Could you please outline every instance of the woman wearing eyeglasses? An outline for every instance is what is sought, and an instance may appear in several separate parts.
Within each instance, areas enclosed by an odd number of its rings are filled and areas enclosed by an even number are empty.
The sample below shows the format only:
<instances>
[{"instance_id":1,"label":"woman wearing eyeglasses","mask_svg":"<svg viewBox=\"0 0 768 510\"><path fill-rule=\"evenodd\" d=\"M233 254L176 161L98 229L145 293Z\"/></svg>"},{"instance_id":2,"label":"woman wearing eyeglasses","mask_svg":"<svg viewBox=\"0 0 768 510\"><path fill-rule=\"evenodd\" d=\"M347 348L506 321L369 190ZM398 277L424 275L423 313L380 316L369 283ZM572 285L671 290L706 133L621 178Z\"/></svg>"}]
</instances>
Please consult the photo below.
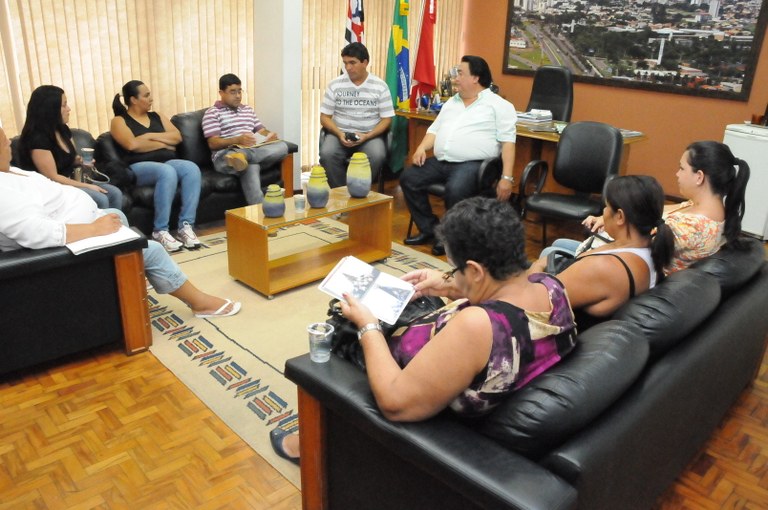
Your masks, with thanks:
<instances>
[{"instance_id":1,"label":"woman wearing eyeglasses","mask_svg":"<svg viewBox=\"0 0 768 510\"><path fill-rule=\"evenodd\" d=\"M387 342L375 316L354 297L347 295L341 305L343 315L357 326L372 392L383 415L392 421L421 421L449 408L462 416L478 416L489 412L508 395L560 361L574 347L574 317L562 284L554 277L543 273L528 275L523 228L515 210L506 203L487 198L475 197L459 202L446 213L436 232L445 245L449 261L456 268L446 273L425 269L404 275L403 279L416 285L416 296L441 296L457 300L397 331ZM298 435L286 437L272 437L272 445L280 456L296 459Z\"/></svg>"}]
</instances>

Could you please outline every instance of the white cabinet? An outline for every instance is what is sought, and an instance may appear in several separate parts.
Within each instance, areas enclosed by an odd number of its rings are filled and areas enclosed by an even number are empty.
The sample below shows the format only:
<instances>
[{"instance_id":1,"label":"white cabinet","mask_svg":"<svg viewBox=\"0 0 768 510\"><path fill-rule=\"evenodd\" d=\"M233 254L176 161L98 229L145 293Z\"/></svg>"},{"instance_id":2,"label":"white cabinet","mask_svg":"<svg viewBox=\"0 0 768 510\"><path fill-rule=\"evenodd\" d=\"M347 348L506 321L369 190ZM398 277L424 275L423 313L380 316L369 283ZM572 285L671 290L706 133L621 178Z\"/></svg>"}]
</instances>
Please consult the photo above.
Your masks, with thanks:
<instances>
[{"instance_id":1,"label":"white cabinet","mask_svg":"<svg viewBox=\"0 0 768 510\"><path fill-rule=\"evenodd\" d=\"M759 126L748 124L734 124L726 126L723 142L728 145L735 156L746 161L749 165L751 172L745 195L745 212L742 222L742 230L761 239L768 239L768 127Z\"/></svg>"}]
</instances>

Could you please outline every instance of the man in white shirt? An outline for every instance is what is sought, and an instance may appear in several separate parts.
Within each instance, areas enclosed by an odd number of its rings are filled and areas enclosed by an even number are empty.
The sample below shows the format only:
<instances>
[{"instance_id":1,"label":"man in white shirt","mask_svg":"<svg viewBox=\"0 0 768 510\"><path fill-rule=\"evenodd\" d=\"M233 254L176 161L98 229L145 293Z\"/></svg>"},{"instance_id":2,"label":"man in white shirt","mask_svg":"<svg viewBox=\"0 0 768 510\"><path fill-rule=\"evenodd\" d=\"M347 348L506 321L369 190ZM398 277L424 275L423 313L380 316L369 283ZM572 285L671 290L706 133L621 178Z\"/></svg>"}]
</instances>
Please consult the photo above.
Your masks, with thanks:
<instances>
[{"instance_id":1,"label":"man in white shirt","mask_svg":"<svg viewBox=\"0 0 768 510\"><path fill-rule=\"evenodd\" d=\"M356 152L366 153L371 166L372 179L375 179L382 167L386 158L386 145L384 137L390 126L394 113L391 94L387 85L384 81L367 71L369 56L367 49L363 44L356 42L346 46L341 53L346 72L333 80L326 90L320 109L320 123L327 133L320 148L320 165L325 169L330 187L337 187L346 185L346 159Z\"/></svg>"},{"instance_id":2,"label":"man in white shirt","mask_svg":"<svg viewBox=\"0 0 768 510\"><path fill-rule=\"evenodd\" d=\"M80 189L55 182L39 173L26 171L10 166L11 156L10 142L5 133L0 127L0 251L8 251L22 248L39 249L60 246L87 238L115 233L125 221L124 215L116 209L99 210L95 202ZM237 314L241 307L240 303L206 294L195 287L159 243L150 240L143 254L146 276L158 293L169 293L186 303L198 318L224 317Z\"/></svg>"},{"instance_id":3,"label":"man in white shirt","mask_svg":"<svg viewBox=\"0 0 768 510\"><path fill-rule=\"evenodd\" d=\"M400 184L410 213L419 230L418 234L403 240L406 245L426 244L434 240L434 229L440 220L432 211L427 190L430 185L443 182L446 188L445 205L447 209L463 199L477 194L477 172L483 160L501 155L502 161L502 176L496 187L496 195L499 200L509 200L514 183L512 175L515 153L517 115L514 106L490 90L492 80L490 70L485 60L478 56L463 56L455 80L457 94L444 103L439 114L413 155L413 166L406 168L400 178ZM446 252L440 243L436 243L431 252L436 255L442 255ZM432 148L435 157L427 158L426 154Z\"/></svg>"}]
</instances>

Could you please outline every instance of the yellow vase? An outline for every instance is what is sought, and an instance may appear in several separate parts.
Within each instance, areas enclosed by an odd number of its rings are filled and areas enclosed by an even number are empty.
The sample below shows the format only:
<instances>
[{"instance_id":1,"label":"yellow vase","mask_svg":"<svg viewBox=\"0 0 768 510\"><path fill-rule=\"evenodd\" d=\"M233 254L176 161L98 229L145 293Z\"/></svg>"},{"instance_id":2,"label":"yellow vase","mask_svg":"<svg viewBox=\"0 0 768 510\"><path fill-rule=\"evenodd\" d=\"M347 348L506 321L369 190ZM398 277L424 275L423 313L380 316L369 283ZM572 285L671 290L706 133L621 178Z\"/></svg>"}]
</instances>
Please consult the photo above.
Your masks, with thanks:
<instances>
[{"instance_id":1,"label":"yellow vase","mask_svg":"<svg viewBox=\"0 0 768 510\"><path fill-rule=\"evenodd\" d=\"M313 166L311 172L307 188L307 200L311 208L322 208L326 206L329 199L330 188L328 183L326 174L324 168L320 166Z\"/></svg>"},{"instance_id":2,"label":"yellow vase","mask_svg":"<svg viewBox=\"0 0 768 510\"><path fill-rule=\"evenodd\" d=\"M276 184L272 184L268 186L262 205L263 212L265 217L280 217L284 215L285 211L285 206L283 192L281 188Z\"/></svg>"},{"instance_id":3,"label":"yellow vase","mask_svg":"<svg viewBox=\"0 0 768 510\"><path fill-rule=\"evenodd\" d=\"M370 164L367 155L362 152L357 152L352 155L347 170L347 186L350 196L357 198L363 198L367 196L370 190L372 176Z\"/></svg>"}]
</instances>

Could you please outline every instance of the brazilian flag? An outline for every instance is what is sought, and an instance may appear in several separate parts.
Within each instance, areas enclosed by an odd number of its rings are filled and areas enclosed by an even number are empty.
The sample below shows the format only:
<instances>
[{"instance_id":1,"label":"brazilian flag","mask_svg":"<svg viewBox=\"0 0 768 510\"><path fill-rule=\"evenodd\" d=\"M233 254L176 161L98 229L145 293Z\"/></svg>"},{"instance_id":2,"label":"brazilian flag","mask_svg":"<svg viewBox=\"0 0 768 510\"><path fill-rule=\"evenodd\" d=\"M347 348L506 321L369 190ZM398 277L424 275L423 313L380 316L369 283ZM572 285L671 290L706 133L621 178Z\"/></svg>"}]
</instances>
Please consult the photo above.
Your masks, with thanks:
<instances>
[{"instance_id":1,"label":"brazilian flag","mask_svg":"<svg viewBox=\"0 0 768 510\"><path fill-rule=\"evenodd\" d=\"M407 19L410 7L409 0L395 0L393 21L387 59L386 80L390 90L395 110L409 108L410 79ZM407 119L395 115L390 128L392 132L392 142L389 148L389 167L394 173L402 170L407 152Z\"/></svg>"}]
</instances>

